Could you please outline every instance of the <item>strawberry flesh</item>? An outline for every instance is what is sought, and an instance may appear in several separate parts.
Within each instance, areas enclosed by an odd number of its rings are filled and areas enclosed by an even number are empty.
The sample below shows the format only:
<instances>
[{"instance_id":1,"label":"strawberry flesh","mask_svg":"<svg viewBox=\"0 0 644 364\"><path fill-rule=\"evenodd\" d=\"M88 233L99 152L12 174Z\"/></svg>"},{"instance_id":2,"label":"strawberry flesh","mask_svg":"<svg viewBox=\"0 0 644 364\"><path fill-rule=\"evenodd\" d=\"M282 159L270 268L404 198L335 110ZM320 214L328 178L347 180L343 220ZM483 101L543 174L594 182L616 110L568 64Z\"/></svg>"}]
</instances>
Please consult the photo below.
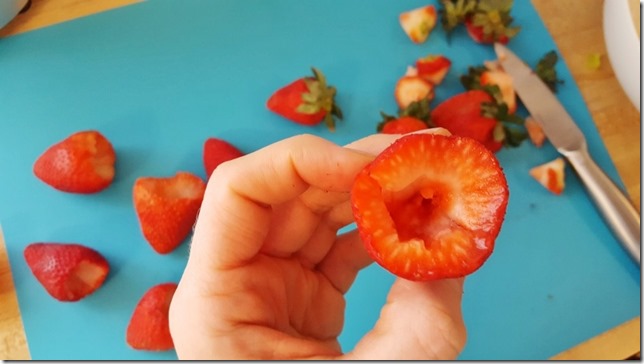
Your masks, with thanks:
<instances>
[{"instance_id":1,"label":"strawberry flesh","mask_svg":"<svg viewBox=\"0 0 644 364\"><path fill-rule=\"evenodd\" d=\"M177 287L177 283L164 283L152 287L145 293L138 303L134 310L126 331L126 341L130 347L137 350L158 351L164 351L173 349L174 345L170 334L168 317L170 304Z\"/></svg>"},{"instance_id":2,"label":"strawberry flesh","mask_svg":"<svg viewBox=\"0 0 644 364\"><path fill-rule=\"evenodd\" d=\"M394 274L403 278L419 281L466 276L477 270L487 259L492 252L505 215L508 198L508 189L505 177L494 155L480 143L468 138L427 134L412 134L401 138L384 151L356 177L351 193L352 208L359 232L367 250L376 262Z\"/></svg>"},{"instance_id":3,"label":"strawberry flesh","mask_svg":"<svg viewBox=\"0 0 644 364\"><path fill-rule=\"evenodd\" d=\"M100 253L93 249L79 244L55 243L31 243L24 250L24 257L33 274L51 296L60 301L70 302L77 301L96 291L104 282L109 272L109 263Z\"/></svg>"}]
</instances>

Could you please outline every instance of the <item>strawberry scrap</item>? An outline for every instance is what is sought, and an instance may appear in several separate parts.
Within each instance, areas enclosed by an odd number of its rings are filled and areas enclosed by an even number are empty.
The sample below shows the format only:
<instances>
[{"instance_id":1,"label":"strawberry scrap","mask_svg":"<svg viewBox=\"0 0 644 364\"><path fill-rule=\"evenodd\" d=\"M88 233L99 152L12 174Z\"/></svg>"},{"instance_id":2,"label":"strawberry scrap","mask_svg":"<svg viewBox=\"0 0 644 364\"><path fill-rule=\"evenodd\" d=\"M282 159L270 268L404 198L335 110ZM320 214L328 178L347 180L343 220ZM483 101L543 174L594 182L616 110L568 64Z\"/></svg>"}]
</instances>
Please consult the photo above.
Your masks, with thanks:
<instances>
[{"instance_id":1,"label":"strawberry scrap","mask_svg":"<svg viewBox=\"0 0 644 364\"><path fill-rule=\"evenodd\" d=\"M529 138L534 145L539 148L542 147L546 139L546 136L541 127L536 120L532 116L528 116L525 121L525 127L527 131Z\"/></svg>"},{"instance_id":2,"label":"strawberry scrap","mask_svg":"<svg viewBox=\"0 0 644 364\"><path fill-rule=\"evenodd\" d=\"M513 0L441 0L441 8L439 11L442 26L449 37L452 31L462 24L464 24L469 35L475 42L483 44L491 44L495 42L507 44L509 40L518 34L521 28L512 25L513 19L510 13L513 6Z\"/></svg>"},{"instance_id":3,"label":"strawberry scrap","mask_svg":"<svg viewBox=\"0 0 644 364\"><path fill-rule=\"evenodd\" d=\"M35 277L50 295L57 300L65 302L73 302L78 301L98 290L104 282L110 270L109 262L97 251L84 245L73 243L62 243L40 242L27 245L23 252L27 264Z\"/></svg>"},{"instance_id":4,"label":"strawberry scrap","mask_svg":"<svg viewBox=\"0 0 644 364\"><path fill-rule=\"evenodd\" d=\"M157 285L150 288L142 297L136 306L128 325L126 333L126 342L132 348L137 350L156 351L163 351L172 350L174 346L169 327L169 307L174 294L177 288L177 284L171 282Z\"/></svg>"},{"instance_id":5,"label":"strawberry scrap","mask_svg":"<svg viewBox=\"0 0 644 364\"><path fill-rule=\"evenodd\" d=\"M499 104L505 104L507 108L507 113L514 114L517 108L517 98L512 77L494 63L486 63L491 66L468 67L468 74L461 76L461 82L466 90L483 90L490 93Z\"/></svg>"},{"instance_id":6,"label":"strawberry scrap","mask_svg":"<svg viewBox=\"0 0 644 364\"><path fill-rule=\"evenodd\" d=\"M164 178L150 177L141 177L135 181L133 189L133 200L135 209L143 235L154 250L161 255L169 253L179 246L191 232L204 196L206 185L198 176L185 172L180 172L173 176Z\"/></svg>"},{"instance_id":7,"label":"strawberry scrap","mask_svg":"<svg viewBox=\"0 0 644 364\"><path fill-rule=\"evenodd\" d=\"M417 74L416 76L410 75L406 75L399 79L395 87L394 93L395 99L400 109L405 109L413 102L425 100L432 101L435 95L433 84Z\"/></svg>"},{"instance_id":8,"label":"strawberry scrap","mask_svg":"<svg viewBox=\"0 0 644 364\"><path fill-rule=\"evenodd\" d=\"M399 21L402 28L412 42L418 44L424 43L427 39L436 25L437 19L436 7L432 5L428 5L404 12L399 15Z\"/></svg>"},{"instance_id":9,"label":"strawberry scrap","mask_svg":"<svg viewBox=\"0 0 644 364\"><path fill-rule=\"evenodd\" d=\"M551 161L534 167L529 170L529 174L545 188L549 191L556 195L560 195L563 191L565 187L565 162L563 158L559 157Z\"/></svg>"},{"instance_id":10,"label":"strawberry scrap","mask_svg":"<svg viewBox=\"0 0 644 364\"><path fill-rule=\"evenodd\" d=\"M299 124L310 126L316 125L324 121L329 130L335 131L335 118L342 119L342 113L340 108L335 102L336 89L332 86L329 86L322 72L315 68L312 68L313 76L300 78L285 86L279 89L269 97L267 104L267 108L271 111L289 120Z\"/></svg>"},{"instance_id":11,"label":"strawberry scrap","mask_svg":"<svg viewBox=\"0 0 644 364\"><path fill-rule=\"evenodd\" d=\"M380 113L383 119L377 126L377 131L386 134L405 134L420 130L426 129L433 125L430 120L430 110L429 101L425 99L423 100L413 102L404 109L398 111L398 116L392 116L382 112Z\"/></svg>"},{"instance_id":12,"label":"strawberry scrap","mask_svg":"<svg viewBox=\"0 0 644 364\"><path fill-rule=\"evenodd\" d=\"M360 236L368 252L377 263L395 275L409 280L422 281L466 276L479 269L491 254L505 215L509 194L506 179L494 154L481 144L470 138L429 134L410 134L399 139L381 153L356 176L351 192L352 209Z\"/></svg>"},{"instance_id":13,"label":"strawberry scrap","mask_svg":"<svg viewBox=\"0 0 644 364\"><path fill-rule=\"evenodd\" d=\"M204 142L203 155L203 159L206 176L209 178L212 173L220 164L230 160L235 159L244 155L244 153L230 143L225 140L217 138L209 138Z\"/></svg>"},{"instance_id":14,"label":"strawberry scrap","mask_svg":"<svg viewBox=\"0 0 644 364\"><path fill-rule=\"evenodd\" d=\"M419 59L416 62L417 75L425 79L435 85L439 85L443 80L447 74L450 68L452 63L450 59L442 55L429 55Z\"/></svg>"},{"instance_id":15,"label":"strawberry scrap","mask_svg":"<svg viewBox=\"0 0 644 364\"><path fill-rule=\"evenodd\" d=\"M109 140L98 131L90 130L75 133L46 149L44 153L38 157L33 166L33 172L37 178L52 187L63 192L86 194L96 193L105 189L112 183L115 175L115 166L116 156L112 145Z\"/></svg>"}]
</instances>

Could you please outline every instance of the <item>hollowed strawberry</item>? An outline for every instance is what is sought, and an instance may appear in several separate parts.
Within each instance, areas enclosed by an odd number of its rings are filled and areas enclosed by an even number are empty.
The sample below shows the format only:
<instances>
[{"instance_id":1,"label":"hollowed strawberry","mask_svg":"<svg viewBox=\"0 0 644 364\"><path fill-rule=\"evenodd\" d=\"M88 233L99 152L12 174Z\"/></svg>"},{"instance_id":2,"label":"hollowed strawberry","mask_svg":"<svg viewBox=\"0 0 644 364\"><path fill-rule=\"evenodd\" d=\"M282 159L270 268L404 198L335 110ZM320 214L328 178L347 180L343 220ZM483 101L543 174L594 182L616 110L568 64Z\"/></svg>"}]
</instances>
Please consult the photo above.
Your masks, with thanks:
<instances>
[{"instance_id":1,"label":"hollowed strawberry","mask_svg":"<svg viewBox=\"0 0 644 364\"><path fill-rule=\"evenodd\" d=\"M394 274L407 279L421 281L465 276L475 271L485 262L492 252L505 215L508 198L508 189L506 179L493 153L481 144L469 138L426 134L413 134L401 138L385 150L356 177L351 193L353 211L359 232L367 250L376 262Z\"/></svg>"}]
</instances>

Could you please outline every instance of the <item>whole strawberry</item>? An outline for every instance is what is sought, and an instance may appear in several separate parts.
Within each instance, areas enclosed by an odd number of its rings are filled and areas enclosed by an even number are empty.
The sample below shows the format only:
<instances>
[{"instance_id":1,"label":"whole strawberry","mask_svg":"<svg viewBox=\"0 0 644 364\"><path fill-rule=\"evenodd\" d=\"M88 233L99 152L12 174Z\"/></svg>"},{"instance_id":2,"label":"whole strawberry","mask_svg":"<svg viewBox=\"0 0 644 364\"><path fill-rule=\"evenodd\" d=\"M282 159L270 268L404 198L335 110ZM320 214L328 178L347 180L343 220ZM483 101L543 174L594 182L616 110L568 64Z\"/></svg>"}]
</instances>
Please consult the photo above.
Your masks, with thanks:
<instances>
[{"instance_id":1,"label":"whole strawberry","mask_svg":"<svg viewBox=\"0 0 644 364\"><path fill-rule=\"evenodd\" d=\"M98 192L108 187L113 181L115 174L114 166L116 158L115 152L109 140L97 131L90 130L75 133L48 148L36 161L33 167L34 174L45 183L60 191L86 194Z\"/></svg>"},{"instance_id":2,"label":"whole strawberry","mask_svg":"<svg viewBox=\"0 0 644 364\"><path fill-rule=\"evenodd\" d=\"M196 219L203 197L206 185L201 178L186 172L179 172L175 176L166 178L142 177L136 180L133 189L133 200L135 209L143 235L155 251L161 254L169 253L182 243L191 231Z\"/></svg>"},{"instance_id":3,"label":"whole strawberry","mask_svg":"<svg viewBox=\"0 0 644 364\"><path fill-rule=\"evenodd\" d=\"M358 230L368 252L375 261L390 272L405 279L420 281L461 277L472 273L482 266L492 252L505 215L509 195L507 183L501 168L493 153L477 142L469 138L428 134L412 134L400 138L380 154L356 176L351 192L352 207Z\"/></svg>"},{"instance_id":4,"label":"whole strawberry","mask_svg":"<svg viewBox=\"0 0 644 364\"><path fill-rule=\"evenodd\" d=\"M169 310L170 304L177 287L177 283L164 283L152 287L143 295L134 310L126 331L126 341L130 347L138 350L159 351L172 350L174 346L169 328Z\"/></svg>"},{"instance_id":5,"label":"whole strawberry","mask_svg":"<svg viewBox=\"0 0 644 364\"><path fill-rule=\"evenodd\" d=\"M324 76L319 70L313 68L313 77L306 77L298 79L276 91L267 101L267 108L271 111L287 119L300 124L309 126L316 125L324 121L326 125L331 131L335 130L335 117L342 120L342 112L335 102L336 89L328 85Z\"/></svg>"},{"instance_id":6,"label":"whole strawberry","mask_svg":"<svg viewBox=\"0 0 644 364\"><path fill-rule=\"evenodd\" d=\"M23 253L27 264L36 278L50 295L60 301L78 301L97 290L103 284L110 270L109 263L100 253L93 249L80 244L68 243L32 243L25 248Z\"/></svg>"},{"instance_id":7,"label":"whole strawberry","mask_svg":"<svg viewBox=\"0 0 644 364\"><path fill-rule=\"evenodd\" d=\"M222 163L239 157L245 154L238 149L238 148L223 139L213 138L209 138L204 142L203 157L204 165L207 177L209 177L215 169Z\"/></svg>"}]
</instances>

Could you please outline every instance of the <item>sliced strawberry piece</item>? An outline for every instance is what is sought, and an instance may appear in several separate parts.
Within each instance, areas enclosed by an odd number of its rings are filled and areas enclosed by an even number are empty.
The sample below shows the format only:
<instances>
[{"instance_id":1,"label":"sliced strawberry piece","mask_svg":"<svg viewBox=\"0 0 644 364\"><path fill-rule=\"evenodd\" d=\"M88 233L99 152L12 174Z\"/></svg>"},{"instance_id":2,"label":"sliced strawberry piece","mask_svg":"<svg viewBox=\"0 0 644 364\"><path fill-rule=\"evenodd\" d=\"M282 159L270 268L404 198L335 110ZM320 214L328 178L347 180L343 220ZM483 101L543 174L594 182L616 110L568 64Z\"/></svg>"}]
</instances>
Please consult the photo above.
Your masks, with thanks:
<instances>
[{"instance_id":1,"label":"sliced strawberry piece","mask_svg":"<svg viewBox=\"0 0 644 364\"><path fill-rule=\"evenodd\" d=\"M179 172L175 176L166 178L144 177L138 178L135 182L133 190L133 199L134 205L143 235L155 251L161 254L166 254L172 251L181 244L191 231L196 219L203 197L206 185L199 177L187 172Z\"/></svg>"},{"instance_id":2,"label":"sliced strawberry piece","mask_svg":"<svg viewBox=\"0 0 644 364\"><path fill-rule=\"evenodd\" d=\"M342 114L341 110L335 102L336 89L334 87L327 85L326 79L320 70L313 68L314 77L302 77L281 88L271 95L267 102L267 108L271 111L293 122L309 126L316 125L320 123L324 120L327 126L331 131L335 130L335 117L342 120Z\"/></svg>"},{"instance_id":3,"label":"sliced strawberry piece","mask_svg":"<svg viewBox=\"0 0 644 364\"><path fill-rule=\"evenodd\" d=\"M45 183L58 190L66 192L87 194L98 192L108 187L114 179L115 173L114 165L116 158L115 152L109 140L97 131L90 130L75 133L48 148L36 161L33 167L34 174Z\"/></svg>"},{"instance_id":4,"label":"sliced strawberry piece","mask_svg":"<svg viewBox=\"0 0 644 364\"><path fill-rule=\"evenodd\" d=\"M238 148L223 139L215 138L209 138L204 142L203 158L206 175L209 177L216 168L222 163L239 157L245 155Z\"/></svg>"},{"instance_id":5,"label":"sliced strawberry piece","mask_svg":"<svg viewBox=\"0 0 644 364\"><path fill-rule=\"evenodd\" d=\"M169 310L170 304L177 287L177 283L164 283L152 287L143 295L134 310L126 331L126 341L129 346L136 350L159 351L172 350L174 346L169 328Z\"/></svg>"},{"instance_id":6,"label":"sliced strawberry piece","mask_svg":"<svg viewBox=\"0 0 644 364\"><path fill-rule=\"evenodd\" d=\"M432 5L428 5L405 12L399 15L399 20L402 28L407 35L414 43L419 44L425 42L428 37L436 25L437 17L436 8Z\"/></svg>"},{"instance_id":7,"label":"sliced strawberry piece","mask_svg":"<svg viewBox=\"0 0 644 364\"><path fill-rule=\"evenodd\" d=\"M431 101L434 97L434 86L430 82L419 76L402 76L397 83L395 88L394 95L397 103L400 109L404 109L409 106L413 102L420 101L425 99Z\"/></svg>"},{"instance_id":8,"label":"sliced strawberry piece","mask_svg":"<svg viewBox=\"0 0 644 364\"><path fill-rule=\"evenodd\" d=\"M385 134L404 134L409 133L420 130L427 129L428 127L427 123L423 122L423 121L413 117L402 117L392 120L386 121L378 131Z\"/></svg>"},{"instance_id":9,"label":"sliced strawberry piece","mask_svg":"<svg viewBox=\"0 0 644 364\"><path fill-rule=\"evenodd\" d=\"M420 281L465 276L475 271L485 262L492 252L505 215L508 198L508 186L501 168L493 153L477 142L468 138L427 134L410 134L399 139L379 155L357 175L351 193L352 208L359 232L367 250L376 262L395 275L408 279Z\"/></svg>"},{"instance_id":10,"label":"sliced strawberry piece","mask_svg":"<svg viewBox=\"0 0 644 364\"><path fill-rule=\"evenodd\" d=\"M447 74L451 66L451 60L444 56L440 55L430 55L426 57L416 60L417 75L423 78L435 85L437 85L441 83Z\"/></svg>"},{"instance_id":11,"label":"sliced strawberry piece","mask_svg":"<svg viewBox=\"0 0 644 364\"><path fill-rule=\"evenodd\" d=\"M539 148L544 144L546 137L540 125L531 117L527 117L524 124L530 139L535 146Z\"/></svg>"},{"instance_id":12,"label":"sliced strawberry piece","mask_svg":"<svg viewBox=\"0 0 644 364\"><path fill-rule=\"evenodd\" d=\"M438 127L442 127L448 130L453 134L474 139L485 145L489 149L494 152L500 150L503 145L503 137L499 138L495 133L495 129L497 129L497 120L490 117L484 116L481 108L483 103L488 103L493 101L493 97L486 92L479 90L472 90L453 96L440 104L431 112L431 119L434 125Z\"/></svg>"},{"instance_id":13,"label":"sliced strawberry piece","mask_svg":"<svg viewBox=\"0 0 644 364\"><path fill-rule=\"evenodd\" d=\"M548 190L557 195L561 194L565 187L565 163L562 157L556 159L530 169L529 174Z\"/></svg>"},{"instance_id":14,"label":"sliced strawberry piece","mask_svg":"<svg viewBox=\"0 0 644 364\"><path fill-rule=\"evenodd\" d=\"M108 261L97 251L84 245L71 243L32 243L25 248L23 253L27 264L36 278L50 295L60 301L70 302L80 300L100 288L108 275L110 269Z\"/></svg>"}]
</instances>

